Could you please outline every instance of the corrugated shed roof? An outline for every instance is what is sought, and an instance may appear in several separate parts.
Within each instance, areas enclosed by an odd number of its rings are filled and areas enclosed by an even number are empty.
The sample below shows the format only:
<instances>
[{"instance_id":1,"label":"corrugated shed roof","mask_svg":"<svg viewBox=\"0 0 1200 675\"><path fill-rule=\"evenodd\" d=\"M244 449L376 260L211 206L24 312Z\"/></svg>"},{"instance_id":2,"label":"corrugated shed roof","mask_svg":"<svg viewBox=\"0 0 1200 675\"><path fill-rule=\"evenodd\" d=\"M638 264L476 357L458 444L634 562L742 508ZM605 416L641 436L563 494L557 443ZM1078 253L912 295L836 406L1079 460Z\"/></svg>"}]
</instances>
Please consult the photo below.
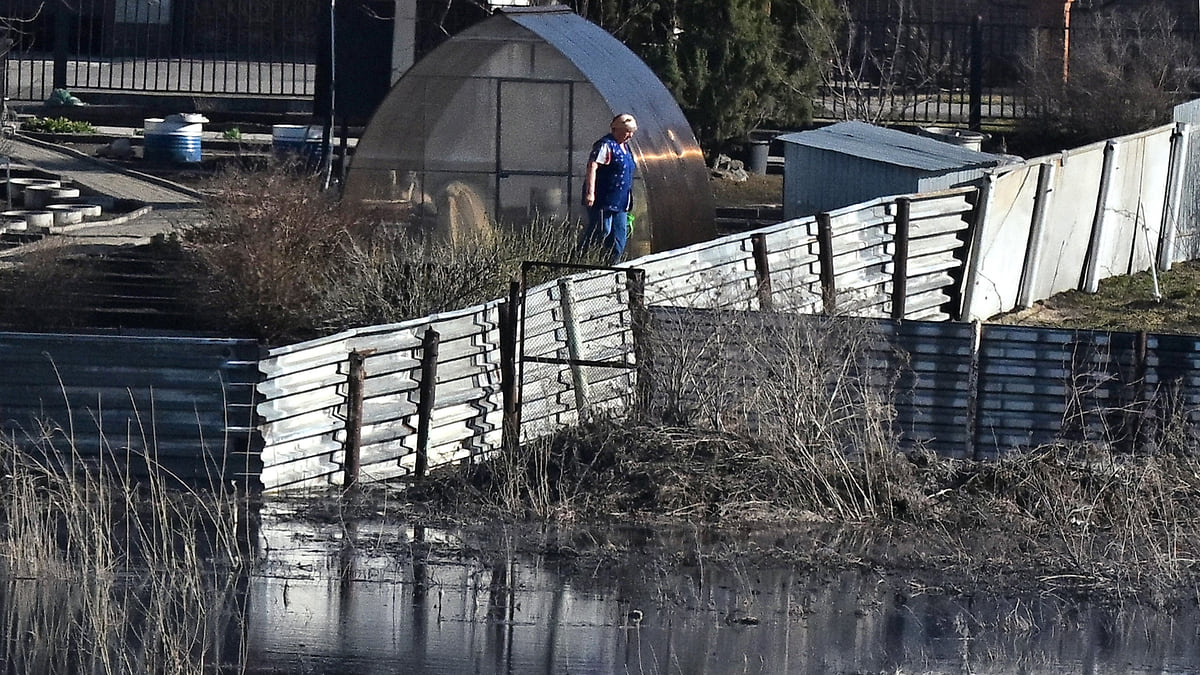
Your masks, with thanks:
<instances>
[{"instance_id":1,"label":"corrugated shed roof","mask_svg":"<svg viewBox=\"0 0 1200 675\"><path fill-rule=\"evenodd\" d=\"M782 135L778 139L784 142L853 156L868 160L927 171L942 171L973 167L995 166L1008 162L1004 156L981 152L935 139L855 121L848 121L817 129Z\"/></svg>"}]
</instances>

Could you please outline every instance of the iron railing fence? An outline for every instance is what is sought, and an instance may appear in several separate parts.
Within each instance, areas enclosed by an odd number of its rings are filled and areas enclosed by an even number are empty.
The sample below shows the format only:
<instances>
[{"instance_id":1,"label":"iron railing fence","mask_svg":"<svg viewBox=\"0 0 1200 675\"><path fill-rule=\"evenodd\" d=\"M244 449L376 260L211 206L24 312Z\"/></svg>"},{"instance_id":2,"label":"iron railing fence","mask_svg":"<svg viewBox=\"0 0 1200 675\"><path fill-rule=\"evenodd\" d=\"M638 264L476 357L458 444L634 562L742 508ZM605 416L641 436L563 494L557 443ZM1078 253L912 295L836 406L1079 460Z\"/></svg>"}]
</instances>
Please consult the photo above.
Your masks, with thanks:
<instances>
[{"instance_id":1,"label":"iron railing fence","mask_svg":"<svg viewBox=\"0 0 1200 675\"><path fill-rule=\"evenodd\" d=\"M944 123L978 125L981 120L1001 121L1035 119L1047 113L1047 86L1064 76L1064 59L1071 59L1069 45L1096 39L1092 28L1031 27L1027 25L977 22L971 23L889 19L853 22L840 33L838 55L829 59L827 74L814 100L814 115L819 119L835 120L854 119L883 123ZM1192 28L1174 27L1171 33L1149 38L1136 26L1128 28L1130 41L1167 40L1193 54L1186 59L1182 53L1173 65L1181 85L1179 101L1192 98L1197 84L1189 78L1200 34Z\"/></svg>"},{"instance_id":2,"label":"iron railing fence","mask_svg":"<svg viewBox=\"0 0 1200 675\"><path fill-rule=\"evenodd\" d=\"M312 97L322 21L327 15L327 4L318 0L122 0L81 0L45 2L30 0L0 0L4 31L12 42L6 70L5 94L13 100L45 100L56 87L72 91L103 90L144 93Z\"/></svg>"}]
</instances>

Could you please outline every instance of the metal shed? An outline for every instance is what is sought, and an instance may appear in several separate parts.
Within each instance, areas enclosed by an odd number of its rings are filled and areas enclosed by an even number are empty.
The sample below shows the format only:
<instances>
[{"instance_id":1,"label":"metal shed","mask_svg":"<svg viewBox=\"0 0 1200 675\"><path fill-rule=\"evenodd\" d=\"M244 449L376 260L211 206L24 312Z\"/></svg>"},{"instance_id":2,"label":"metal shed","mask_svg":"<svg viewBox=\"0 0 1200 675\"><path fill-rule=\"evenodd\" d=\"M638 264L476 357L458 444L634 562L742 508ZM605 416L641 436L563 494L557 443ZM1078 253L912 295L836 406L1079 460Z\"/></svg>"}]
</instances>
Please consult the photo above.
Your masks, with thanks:
<instances>
[{"instance_id":1,"label":"metal shed","mask_svg":"<svg viewBox=\"0 0 1200 675\"><path fill-rule=\"evenodd\" d=\"M848 121L817 129L783 135L778 138L783 143L785 164L784 189L784 217L789 219L831 210L886 196L931 192L970 183L980 178L990 169L1010 162L1011 157L981 152L940 140L856 121Z\"/></svg>"},{"instance_id":2,"label":"metal shed","mask_svg":"<svg viewBox=\"0 0 1200 675\"><path fill-rule=\"evenodd\" d=\"M398 81L373 115L358 144L346 178L346 197L413 210L413 217L431 229L451 236L462 229L520 225L538 217L579 221L585 216L580 197L587 156L594 141L607 132L613 115L627 111L637 117L639 128L631 143L638 162L634 210L636 225L628 249L629 257L705 241L715 236L714 210L707 168L691 127L668 90L637 56L607 32L562 6L507 9L454 36L423 58Z\"/></svg>"}]
</instances>

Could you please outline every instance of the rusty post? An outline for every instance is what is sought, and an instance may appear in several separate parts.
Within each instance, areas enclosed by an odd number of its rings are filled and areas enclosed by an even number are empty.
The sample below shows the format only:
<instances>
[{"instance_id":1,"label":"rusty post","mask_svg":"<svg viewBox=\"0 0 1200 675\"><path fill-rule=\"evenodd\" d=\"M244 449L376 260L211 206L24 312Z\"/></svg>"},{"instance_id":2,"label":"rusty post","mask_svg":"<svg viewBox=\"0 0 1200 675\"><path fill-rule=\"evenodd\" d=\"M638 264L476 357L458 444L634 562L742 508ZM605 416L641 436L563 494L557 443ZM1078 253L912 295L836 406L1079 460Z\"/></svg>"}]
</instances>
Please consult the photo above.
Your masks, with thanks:
<instances>
[{"instance_id":1,"label":"rusty post","mask_svg":"<svg viewBox=\"0 0 1200 675\"><path fill-rule=\"evenodd\" d=\"M893 260L891 311L891 319L900 320L905 319L907 300L908 262L909 250L910 218L911 205L909 198L898 198L896 203L895 230Z\"/></svg>"},{"instance_id":2,"label":"rusty post","mask_svg":"<svg viewBox=\"0 0 1200 675\"><path fill-rule=\"evenodd\" d=\"M833 256L832 225L831 217L827 212L817 213L816 217L818 228L818 255L823 302L823 312L828 315L836 314L836 298L837 294Z\"/></svg>"},{"instance_id":3,"label":"rusty post","mask_svg":"<svg viewBox=\"0 0 1200 675\"><path fill-rule=\"evenodd\" d=\"M428 451L432 413L435 405L438 352L440 336L436 330L431 327L426 330L422 343L421 370L421 380L419 386L418 421L416 456L414 471L416 477L421 478L425 476L428 470Z\"/></svg>"},{"instance_id":4,"label":"rusty post","mask_svg":"<svg viewBox=\"0 0 1200 675\"><path fill-rule=\"evenodd\" d=\"M349 356L349 370L347 378L347 395L348 411L346 425L346 439L344 444L343 487L346 491L354 489L358 481L361 463L361 435L363 408L363 397L365 374L364 355L357 351L352 351Z\"/></svg>"},{"instance_id":5,"label":"rusty post","mask_svg":"<svg viewBox=\"0 0 1200 675\"><path fill-rule=\"evenodd\" d=\"M757 293L760 309L764 311L772 311L774 307L767 244L765 235L760 233L752 235L753 255L757 285Z\"/></svg>"}]
</instances>

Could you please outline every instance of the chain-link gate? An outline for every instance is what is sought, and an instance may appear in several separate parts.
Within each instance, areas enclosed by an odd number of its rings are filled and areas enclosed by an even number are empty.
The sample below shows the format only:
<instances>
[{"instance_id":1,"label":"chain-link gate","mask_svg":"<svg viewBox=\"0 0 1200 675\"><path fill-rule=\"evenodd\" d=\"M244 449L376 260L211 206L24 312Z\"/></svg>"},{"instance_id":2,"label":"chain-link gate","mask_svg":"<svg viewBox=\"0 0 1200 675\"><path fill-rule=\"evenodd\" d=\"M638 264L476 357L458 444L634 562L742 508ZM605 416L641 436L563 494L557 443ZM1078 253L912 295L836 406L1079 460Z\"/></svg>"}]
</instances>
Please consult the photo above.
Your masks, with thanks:
<instances>
[{"instance_id":1,"label":"chain-link gate","mask_svg":"<svg viewBox=\"0 0 1200 675\"><path fill-rule=\"evenodd\" d=\"M522 268L516 344L516 393L515 420L519 425L521 440L528 440L583 421L595 414L625 414L647 399L646 384L637 372L650 361L645 339L646 317L643 270L560 263L525 262Z\"/></svg>"}]
</instances>

